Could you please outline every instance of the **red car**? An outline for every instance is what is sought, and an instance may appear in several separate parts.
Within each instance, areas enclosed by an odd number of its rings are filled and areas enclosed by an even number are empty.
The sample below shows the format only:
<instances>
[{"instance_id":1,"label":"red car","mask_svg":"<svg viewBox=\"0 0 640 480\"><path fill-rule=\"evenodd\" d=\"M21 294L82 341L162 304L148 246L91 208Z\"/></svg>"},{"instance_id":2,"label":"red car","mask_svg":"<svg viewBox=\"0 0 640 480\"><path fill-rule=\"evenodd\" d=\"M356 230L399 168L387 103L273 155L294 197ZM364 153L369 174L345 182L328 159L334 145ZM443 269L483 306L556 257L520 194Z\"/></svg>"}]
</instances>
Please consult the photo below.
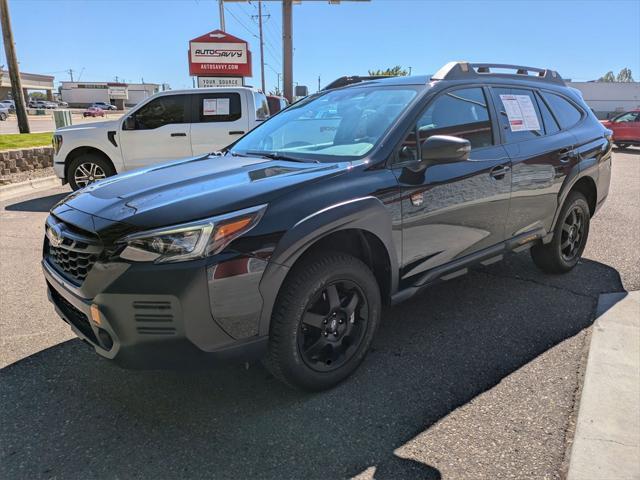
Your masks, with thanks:
<instances>
[{"instance_id":1,"label":"red car","mask_svg":"<svg viewBox=\"0 0 640 480\"><path fill-rule=\"evenodd\" d=\"M609 120L602 121L602 124L607 128L613 131L613 141L619 148L624 149L630 146L640 146L640 109L633 110L623 113Z\"/></svg>"},{"instance_id":2,"label":"red car","mask_svg":"<svg viewBox=\"0 0 640 480\"><path fill-rule=\"evenodd\" d=\"M87 108L83 113L83 117L90 117L88 116L95 117L99 117L97 116L104 117L105 115L104 110L100 108L91 106L93 107L91 107Z\"/></svg>"}]
</instances>

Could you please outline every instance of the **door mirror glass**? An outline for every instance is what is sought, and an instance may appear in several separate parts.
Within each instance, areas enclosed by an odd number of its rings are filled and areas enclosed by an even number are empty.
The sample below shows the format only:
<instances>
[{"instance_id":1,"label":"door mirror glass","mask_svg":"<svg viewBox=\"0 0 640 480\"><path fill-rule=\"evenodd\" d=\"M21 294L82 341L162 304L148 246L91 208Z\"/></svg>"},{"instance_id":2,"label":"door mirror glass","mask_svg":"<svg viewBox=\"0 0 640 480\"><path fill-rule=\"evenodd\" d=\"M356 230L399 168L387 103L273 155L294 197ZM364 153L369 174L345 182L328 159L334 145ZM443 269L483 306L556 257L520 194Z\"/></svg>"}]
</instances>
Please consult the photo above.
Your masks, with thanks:
<instances>
[{"instance_id":1,"label":"door mirror glass","mask_svg":"<svg viewBox=\"0 0 640 480\"><path fill-rule=\"evenodd\" d=\"M459 137L443 135L432 135L425 140L421 146L421 160L427 164L433 164L443 162L451 162L468 160L471 147L470 141Z\"/></svg>"},{"instance_id":2,"label":"door mirror glass","mask_svg":"<svg viewBox=\"0 0 640 480\"><path fill-rule=\"evenodd\" d=\"M133 116L129 116L124 119L123 126L123 130L134 130L135 128L135 119Z\"/></svg>"}]
</instances>

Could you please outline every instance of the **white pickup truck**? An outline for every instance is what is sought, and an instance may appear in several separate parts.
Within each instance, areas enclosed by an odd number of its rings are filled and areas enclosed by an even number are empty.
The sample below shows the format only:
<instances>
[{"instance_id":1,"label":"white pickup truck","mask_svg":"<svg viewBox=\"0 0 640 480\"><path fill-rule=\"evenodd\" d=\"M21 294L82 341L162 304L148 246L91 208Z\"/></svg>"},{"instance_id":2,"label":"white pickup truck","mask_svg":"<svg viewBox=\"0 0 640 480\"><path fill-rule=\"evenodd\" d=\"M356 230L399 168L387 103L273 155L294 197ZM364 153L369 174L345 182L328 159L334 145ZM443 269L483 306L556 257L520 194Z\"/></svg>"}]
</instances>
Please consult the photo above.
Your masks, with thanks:
<instances>
[{"instance_id":1,"label":"white pickup truck","mask_svg":"<svg viewBox=\"0 0 640 480\"><path fill-rule=\"evenodd\" d=\"M118 120L89 123L59 128L53 135L54 159L54 168L58 176L75 190L95 181L125 171L169 160L201 155L222 149L269 117L269 110L266 96L259 91L248 87L225 88L206 88L158 93L138 105Z\"/></svg>"}]
</instances>

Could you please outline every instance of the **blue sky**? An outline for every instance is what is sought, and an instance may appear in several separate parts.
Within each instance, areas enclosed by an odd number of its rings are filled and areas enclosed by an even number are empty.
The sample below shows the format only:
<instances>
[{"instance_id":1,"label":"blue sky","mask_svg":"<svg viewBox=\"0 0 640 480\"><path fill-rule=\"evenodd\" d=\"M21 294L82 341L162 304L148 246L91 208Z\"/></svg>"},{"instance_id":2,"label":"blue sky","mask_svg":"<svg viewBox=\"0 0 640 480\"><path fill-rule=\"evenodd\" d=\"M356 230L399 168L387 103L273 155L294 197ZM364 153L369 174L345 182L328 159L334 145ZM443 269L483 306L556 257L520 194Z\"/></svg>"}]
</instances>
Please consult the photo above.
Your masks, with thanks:
<instances>
[{"instance_id":1,"label":"blue sky","mask_svg":"<svg viewBox=\"0 0 640 480\"><path fill-rule=\"evenodd\" d=\"M332 6L324 1L313 1L294 6L294 80L316 91L319 74L323 85L344 74L366 74L368 69L400 65L411 68L414 74L431 74L449 60L462 60L513 63L554 68L565 77L580 80L594 79L609 70L616 72L630 66L636 80L640 80L640 0L598 1L471 1L374 0L370 2L347 2ZM71 68L86 81L112 81L117 75L120 81L169 83L173 89L191 87L187 64L188 41L219 26L217 1L213 0L84 0L8 0L21 69L28 72L54 74L57 81L70 79L65 70ZM254 76L246 82L259 86L259 50L256 20L257 4L253 3L230 3L226 5L227 32L250 41L254 62ZM276 84L275 70L281 71L281 13L279 1L266 1L264 11L271 16L265 21L267 89ZM6 64L3 48L0 64Z\"/></svg>"}]
</instances>

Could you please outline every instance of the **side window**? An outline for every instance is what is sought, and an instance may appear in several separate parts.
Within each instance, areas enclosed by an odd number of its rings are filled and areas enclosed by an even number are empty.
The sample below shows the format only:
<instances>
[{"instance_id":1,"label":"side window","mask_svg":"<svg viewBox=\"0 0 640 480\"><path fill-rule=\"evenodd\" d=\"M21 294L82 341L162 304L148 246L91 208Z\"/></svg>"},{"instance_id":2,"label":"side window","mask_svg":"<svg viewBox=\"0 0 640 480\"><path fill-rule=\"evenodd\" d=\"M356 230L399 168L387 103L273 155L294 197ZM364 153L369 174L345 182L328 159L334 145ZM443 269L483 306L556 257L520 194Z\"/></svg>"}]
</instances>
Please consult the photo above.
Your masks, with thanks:
<instances>
[{"instance_id":1,"label":"side window","mask_svg":"<svg viewBox=\"0 0 640 480\"><path fill-rule=\"evenodd\" d=\"M482 148L493 144L493 134L486 100L482 88L476 87L449 91L442 94L433 101L418 120L416 127L405 139L401 147L399 157L400 161L414 160L419 158L419 145L432 135L448 135L464 138L470 141L472 149Z\"/></svg>"},{"instance_id":2,"label":"side window","mask_svg":"<svg viewBox=\"0 0 640 480\"><path fill-rule=\"evenodd\" d=\"M628 112L626 113L621 115L617 117L613 120L613 123L625 123L637 121L637 114L634 112Z\"/></svg>"},{"instance_id":3,"label":"side window","mask_svg":"<svg viewBox=\"0 0 640 480\"><path fill-rule=\"evenodd\" d=\"M170 124L178 124L185 123L185 103L188 95L173 95L171 96L162 96L155 99L144 106L134 114L135 126L135 130L144 130L155 129Z\"/></svg>"},{"instance_id":4,"label":"side window","mask_svg":"<svg viewBox=\"0 0 640 480\"><path fill-rule=\"evenodd\" d=\"M581 119L582 114L572 103L558 95L548 92L541 92L542 96L554 114L562 129L566 129L576 124Z\"/></svg>"},{"instance_id":5,"label":"side window","mask_svg":"<svg viewBox=\"0 0 640 480\"><path fill-rule=\"evenodd\" d=\"M256 120L265 120L270 116L270 111L266 96L261 93L255 93L254 97L256 112Z\"/></svg>"},{"instance_id":6,"label":"side window","mask_svg":"<svg viewBox=\"0 0 640 480\"><path fill-rule=\"evenodd\" d=\"M560 131L560 127L547 106L543 99L540 97L538 92L536 96L544 124L545 130L547 135L552 135Z\"/></svg>"},{"instance_id":7,"label":"side window","mask_svg":"<svg viewBox=\"0 0 640 480\"><path fill-rule=\"evenodd\" d=\"M217 122L230 122L240 119L242 115L242 111L240 94L231 92L227 93L222 92L220 93L211 93L195 95L194 98L196 102L193 110L196 112L194 120L196 123Z\"/></svg>"},{"instance_id":8,"label":"side window","mask_svg":"<svg viewBox=\"0 0 640 480\"><path fill-rule=\"evenodd\" d=\"M507 142L513 143L538 138L544 135L543 125L540 110L533 91L524 89L508 88L493 88L500 119L500 124L506 136Z\"/></svg>"}]
</instances>

